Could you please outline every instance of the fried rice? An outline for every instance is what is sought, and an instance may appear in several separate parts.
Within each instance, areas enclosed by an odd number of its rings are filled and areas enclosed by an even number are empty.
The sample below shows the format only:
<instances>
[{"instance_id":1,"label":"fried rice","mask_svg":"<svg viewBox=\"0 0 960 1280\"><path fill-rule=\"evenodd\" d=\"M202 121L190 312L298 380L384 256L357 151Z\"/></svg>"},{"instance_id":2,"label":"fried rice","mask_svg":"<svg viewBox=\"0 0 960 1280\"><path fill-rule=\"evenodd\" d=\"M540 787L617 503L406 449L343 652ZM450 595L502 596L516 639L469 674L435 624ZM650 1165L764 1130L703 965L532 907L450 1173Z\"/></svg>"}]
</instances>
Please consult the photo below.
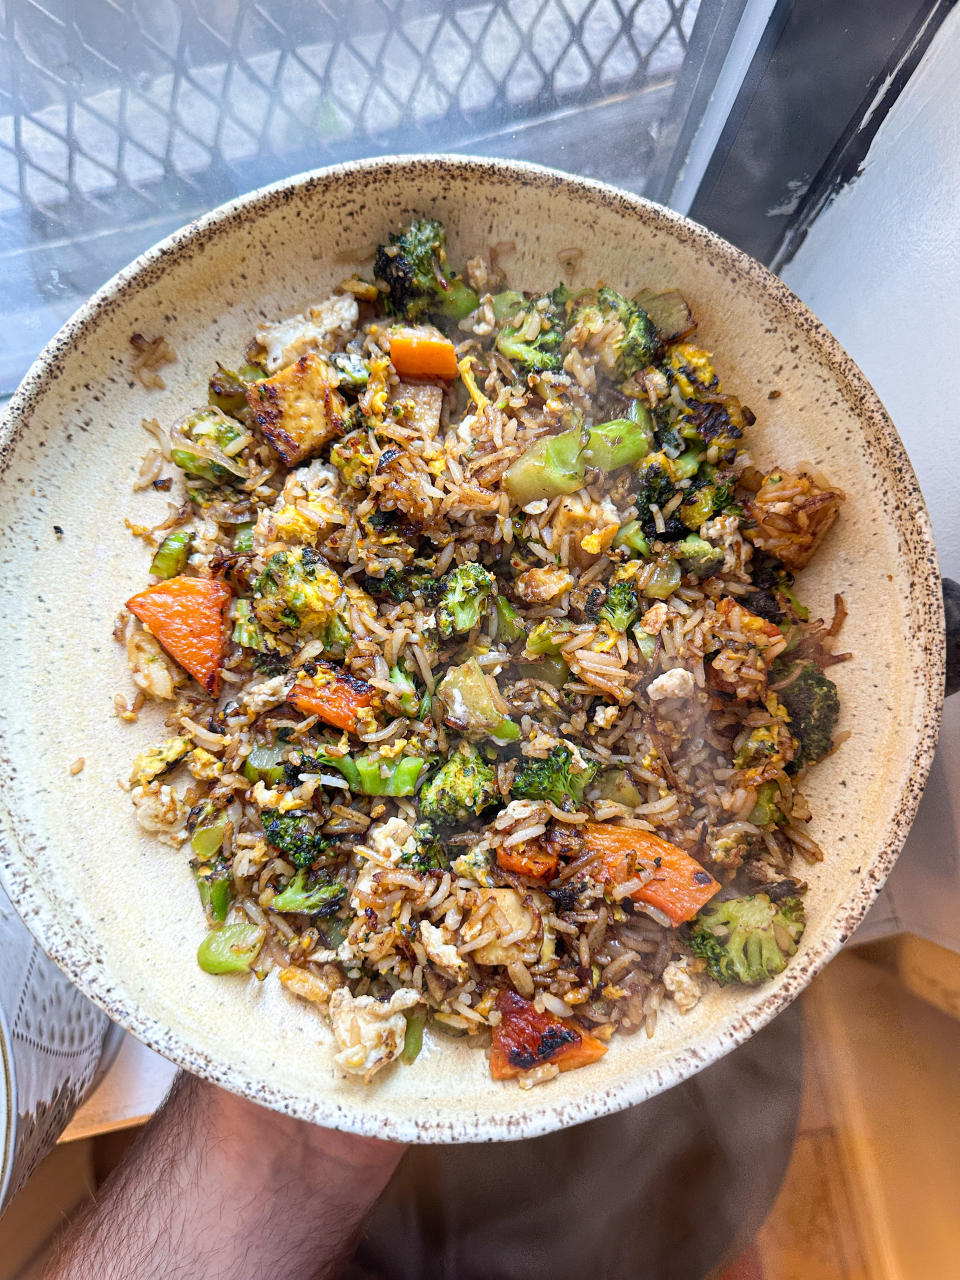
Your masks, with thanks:
<instances>
[{"instance_id":1,"label":"fried rice","mask_svg":"<svg viewBox=\"0 0 960 1280\"><path fill-rule=\"evenodd\" d=\"M836 746L836 689L826 676L844 608L829 621L809 617L793 587L839 513L844 494L811 467L760 469L744 445L754 414L720 386L712 355L694 343L696 319L667 281L631 300L606 287L523 294L478 253L461 277L447 262L443 227L423 219L381 247L369 279L353 278L297 315L258 326L239 364L211 370L209 403L165 429L156 422L133 488L170 491L170 515L155 528L130 527L154 552L150 582L117 619L137 693L117 698L117 715L132 722L148 700L162 703L170 736L136 755L128 788L140 827L185 854L199 887L198 960L205 971L276 982L331 1021L338 1069L368 1079L396 1059L415 1060L425 1026L487 1051L492 1075L529 1087L599 1059L615 1034L652 1034L665 999L686 1014L710 982L759 982L779 974L801 942L806 869L821 859L802 789L805 771ZM172 358L170 346L138 337L137 348Z\"/></svg>"}]
</instances>

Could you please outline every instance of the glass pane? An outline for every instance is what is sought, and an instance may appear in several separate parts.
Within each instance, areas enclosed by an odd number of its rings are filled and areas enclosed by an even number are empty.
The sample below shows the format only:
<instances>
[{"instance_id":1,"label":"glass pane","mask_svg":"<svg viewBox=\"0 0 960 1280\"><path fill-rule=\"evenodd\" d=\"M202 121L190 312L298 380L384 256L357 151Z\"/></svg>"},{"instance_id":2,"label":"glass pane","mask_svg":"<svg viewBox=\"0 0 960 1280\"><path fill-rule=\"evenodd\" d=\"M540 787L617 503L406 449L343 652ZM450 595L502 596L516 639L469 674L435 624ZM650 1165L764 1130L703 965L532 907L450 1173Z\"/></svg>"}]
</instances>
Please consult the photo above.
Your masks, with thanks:
<instances>
[{"instance_id":1,"label":"glass pane","mask_svg":"<svg viewBox=\"0 0 960 1280\"><path fill-rule=\"evenodd\" d=\"M0 352L0 394L9 393L37 351L76 306L137 253L186 221L242 191L298 171L353 157L401 152L450 150L536 160L642 190L664 119L675 111L674 91L698 13L721 5L721 0L383 0L215 0L7 0L0 41L0 308L7 319L7 340Z\"/></svg>"}]
</instances>

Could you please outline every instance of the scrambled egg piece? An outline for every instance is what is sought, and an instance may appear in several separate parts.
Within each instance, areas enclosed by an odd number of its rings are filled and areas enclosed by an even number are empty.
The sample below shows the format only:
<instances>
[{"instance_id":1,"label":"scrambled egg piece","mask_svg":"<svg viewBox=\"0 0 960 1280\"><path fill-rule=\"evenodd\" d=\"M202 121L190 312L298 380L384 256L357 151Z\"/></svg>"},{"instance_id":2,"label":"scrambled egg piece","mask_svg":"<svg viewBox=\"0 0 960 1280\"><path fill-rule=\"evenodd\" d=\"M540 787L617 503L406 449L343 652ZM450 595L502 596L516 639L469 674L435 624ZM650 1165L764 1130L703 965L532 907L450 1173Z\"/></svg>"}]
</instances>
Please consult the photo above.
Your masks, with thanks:
<instances>
[{"instance_id":1,"label":"scrambled egg piece","mask_svg":"<svg viewBox=\"0 0 960 1280\"><path fill-rule=\"evenodd\" d=\"M487 932L492 927L498 928L498 936L472 952L473 960L480 965L504 965L517 961L532 963L548 958L548 939L545 935L542 941L533 932L531 937L506 944L501 940L523 928L530 934L534 928L535 918L518 892L510 888L483 888L479 893L481 904L492 898L495 902L494 910L487 913L480 923L479 932L474 928L474 936ZM534 893L532 897L539 909L549 909L550 901L544 894ZM505 931L497 919L496 912L501 913L509 927ZM468 931L464 940L470 940Z\"/></svg>"},{"instance_id":2,"label":"scrambled egg piece","mask_svg":"<svg viewBox=\"0 0 960 1280\"><path fill-rule=\"evenodd\" d=\"M555 599L573 586L573 578L567 570L559 568L537 567L520 574L515 583L516 594L527 604L543 604Z\"/></svg>"},{"instance_id":3,"label":"scrambled egg piece","mask_svg":"<svg viewBox=\"0 0 960 1280\"><path fill-rule=\"evenodd\" d=\"M702 992L696 977L691 970L691 962L687 956L671 962L665 968L662 975L662 983L682 1013L687 1013L699 1002Z\"/></svg>"},{"instance_id":4,"label":"scrambled egg piece","mask_svg":"<svg viewBox=\"0 0 960 1280\"><path fill-rule=\"evenodd\" d=\"M447 971L459 981L464 981L468 973L466 964L460 957L454 944L446 942L443 930L426 920L422 920L419 925L419 936L429 960L439 968Z\"/></svg>"},{"instance_id":5,"label":"scrambled egg piece","mask_svg":"<svg viewBox=\"0 0 960 1280\"><path fill-rule=\"evenodd\" d=\"M126 654L135 684L151 697L160 700L174 699L177 680L158 642L145 630L139 628L132 631L126 642Z\"/></svg>"},{"instance_id":6,"label":"scrambled egg piece","mask_svg":"<svg viewBox=\"0 0 960 1280\"><path fill-rule=\"evenodd\" d=\"M260 325L255 338L264 352L263 365L271 374L292 363L307 352L333 349L340 341L349 338L357 326L359 318L358 303L350 294L332 295L307 309L306 313L300 313L277 323Z\"/></svg>"},{"instance_id":7,"label":"scrambled egg piece","mask_svg":"<svg viewBox=\"0 0 960 1280\"><path fill-rule=\"evenodd\" d=\"M325 496L310 495L299 504L284 504L272 513L271 520L276 539L295 543L314 543L337 527L346 524L349 518L344 508L336 499Z\"/></svg>"},{"instance_id":8,"label":"scrambled egg piece","mask_svg":"<svg viewBox=\"0 0 960 1280\"><path fill-rule=\"evenodd\" d=\"M494 881L491 872L491 857L489 848L485 848L478 845L454 860L451 865L451 869L456 875L473 880L486 887L494 887Z\"/></svg>"},{"instance_id":9,"label":"scrambled egg piece","mask_svg":"<svg viewBox=\"0 0 960 1280\"><path fill-rule=\"evenodd\" d=\"M337 373L319 354L311 353L302 356L294 363L268 379L251 384L247 392L247 399L263 434L289 468L315 453L345 430L347 404L337 390Z\"/></svg>"},{"instance_id":10,"label":"scrambled egg piece","mask_svg":"<svg viewBox=\"0 0 960 1280\"><path fill-rule=\"evenodd\" d=\"M214 780L223 773L224 765L214 754L201 747L195 747L190 756L188 767L192 775L199 780Z\"/></svg>"},{"instance_id":11,"label":"scrambled egg piece","mask_svg":"<svg viewBox=\"0 0 960 1280\"><path fill-rule=\"evenodd\" d=\"M696 684L692 673L684 668L678 667L664 672L649 684L646 691L651 701L658 701L670 698L690 698L694 695Z\"/></svg>"},{"instance_id":12,"label":"scrambled egg piece","mask_svg":"<svg viewBox=\"0 0 960 1280\"><path fill-rule=\"evenodd\" d=\"M247 687L238 695L238 702L249 715L255 716L285 701L290 683L290 675L282 674Z\"/></svg>"},{"instance_id":13,"label":"scrambled egg piece","mask_svg":"<svg viewBox=\"0 0 960 1280\"><path fill-rule=\"evenodd\" d=\"M309 971L295 966L280 969L279 979L284 988L300 998L312 1003L323 1005L327 1004L337 984L328 982Z\"/></svg>"},{"instance_id":14,"label":"scrambled egg piece","mask_svg":"<svg viewBox=\"0 0 960 1280\"><path fill-rule=\"evenodd\" d=\"M138 754L134 759L130 782L138 786L145 786L183 759L191 749L191 740L186 737L177 736L168 739Z\"/></svg>"},{"instance_id":15,"label":"scrambled egg piece","mask_svg":"<svg viewBox=\"0 0 960 1280\"><path fill-rule=\"evenodd\" d=\"M696 396L698 388L688 375L692 374L701 388L710 386L716 377L710 353L690 343L679 343L671 348L667 362L674 373L676 382L684 399Z\"/></svg>"},{"instance_id":16,"label":"scrambled egg piece","mask_svg":"<svg viewBox=\"0 0 960 1280\"><path fill-rule=\"evenodd\" d=\"M554 516L553 525L555 547L563 536L569 535L571 542L571 554L578 563L585 565L591 563L593 558L609 549L615 538L619 528L619 517L615 507L608 499L598 503L585 498L578 493L566 496L561 501Z\"/></svg>"},{"instance_id":17,"label":"scrambled egg piece","mask_svg":"<svg viewBox=\"0 0 960 1280\"><path fill-rule=\"evenodd\" d=\"M339 1049L333 1059L345 1073L362 1075L367 1084L376 1072L396 1058L402 1050L406 1031L406 1020L402 1012L421 1002L421 994L409 988L399 988L386 1003L369 996L354 997L347 988L340 987L329 998L329 1009L333 1031Z\"/></svg>"}]
</instances>

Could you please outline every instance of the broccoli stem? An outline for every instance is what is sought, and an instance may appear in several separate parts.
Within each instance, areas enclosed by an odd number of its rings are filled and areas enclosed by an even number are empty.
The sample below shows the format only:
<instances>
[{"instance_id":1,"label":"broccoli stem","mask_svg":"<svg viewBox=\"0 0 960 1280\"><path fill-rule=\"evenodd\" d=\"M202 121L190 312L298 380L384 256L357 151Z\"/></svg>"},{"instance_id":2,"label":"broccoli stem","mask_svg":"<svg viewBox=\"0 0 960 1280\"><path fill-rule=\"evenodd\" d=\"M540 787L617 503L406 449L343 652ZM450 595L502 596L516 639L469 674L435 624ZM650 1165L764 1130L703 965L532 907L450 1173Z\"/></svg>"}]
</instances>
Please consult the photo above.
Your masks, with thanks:
<instances>
[{"instance_id":1,"label":"broccoli stem","mask_svg":"<svg viewBox=\"0 0 960 1280\"><path fill-rule=\"evenodd\" d=\"M620 418L596 426L589 431L584 453L587 464L606 472L637 463L649 453L654 440L650 412L646 410L646 417Z\"/></svg>"},{"instance_id":2,"label":"broccoli stem","mask_svg":"<svg viewBox=\"0 0 960 1280\"><path fill-rule=\"evenodd\" d=\"M498 595L495 604L497 620L497 639L505 645L509 645L525 637L527 633L518 612L503 595Z\"/></svg>"},{"instance_id":3,"label":"broccoli stem","mask_svg":"<svg viewBox=\"0 0 960 1280\"><path fill-rule=\"evenodd\" d=\"M650 545L643 532L641 523L635 519L622 525L613 542L614 547L625 547L643 558L648 558L650 554Z\"/></svg>"},{"instance_id":4,"label":"broccoli stem","mask_svg":"<svg viewBox=\"0 0 960 1280\"><path fill-rule=\"evenodd\" d=\"M345 887L338 881L329 881L309 887L306 882L307 873L305 868L301 868L281 892L274 897L270 904L272 910L283 913L315 913L338 901L345 895Z\"/></svg>"},{"instance_id":5,"label":"broccoli stem","mask_svg":"<svg viewBox=\"0 0 960 1280\"><path fill-rule=\"evenodd\" d=\"M403 688L404 692L398 699L402 713L410 718L416 717L420 708L420 700L416 691L416 685L399 662L390 669L390 679L392 683Z\"/></svg>"}]
</instances>

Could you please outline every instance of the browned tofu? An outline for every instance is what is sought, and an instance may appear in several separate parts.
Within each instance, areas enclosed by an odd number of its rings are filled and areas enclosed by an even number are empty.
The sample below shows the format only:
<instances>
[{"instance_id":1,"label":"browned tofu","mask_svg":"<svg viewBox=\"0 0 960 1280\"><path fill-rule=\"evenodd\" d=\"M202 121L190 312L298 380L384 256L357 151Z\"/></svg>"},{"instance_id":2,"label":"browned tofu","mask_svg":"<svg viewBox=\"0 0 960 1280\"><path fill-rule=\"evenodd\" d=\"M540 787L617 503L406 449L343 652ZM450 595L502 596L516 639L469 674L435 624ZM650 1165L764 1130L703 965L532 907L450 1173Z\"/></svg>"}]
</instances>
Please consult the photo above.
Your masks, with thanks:
<instances>
[{"instance_id":1,"label":"browned tofu","mask_svg":"<svg viewBox=\"0 0 960 1280\"><path fill-rule=\"evenodd\" d=\"M270 378L253 384L248 388L247 398L263 434L287 466L292 466L317 453L325 444L342 434L345 428L346 403L336 388L336 374L319 354L308 353Z\"/></svg>"},{"instance_id":2,"label":"browned tofu","mask_svg":"<svg viewBox=\"0 0 960 1280\"><path fill-rule=\"evenodd\" d=\"M401 381L395 388L392 395L392 404L401 406L405 422L415 427L428 439L435 439L439 431L443 399L443 389L435 383Z\"/></svg>"}]
</instances>

